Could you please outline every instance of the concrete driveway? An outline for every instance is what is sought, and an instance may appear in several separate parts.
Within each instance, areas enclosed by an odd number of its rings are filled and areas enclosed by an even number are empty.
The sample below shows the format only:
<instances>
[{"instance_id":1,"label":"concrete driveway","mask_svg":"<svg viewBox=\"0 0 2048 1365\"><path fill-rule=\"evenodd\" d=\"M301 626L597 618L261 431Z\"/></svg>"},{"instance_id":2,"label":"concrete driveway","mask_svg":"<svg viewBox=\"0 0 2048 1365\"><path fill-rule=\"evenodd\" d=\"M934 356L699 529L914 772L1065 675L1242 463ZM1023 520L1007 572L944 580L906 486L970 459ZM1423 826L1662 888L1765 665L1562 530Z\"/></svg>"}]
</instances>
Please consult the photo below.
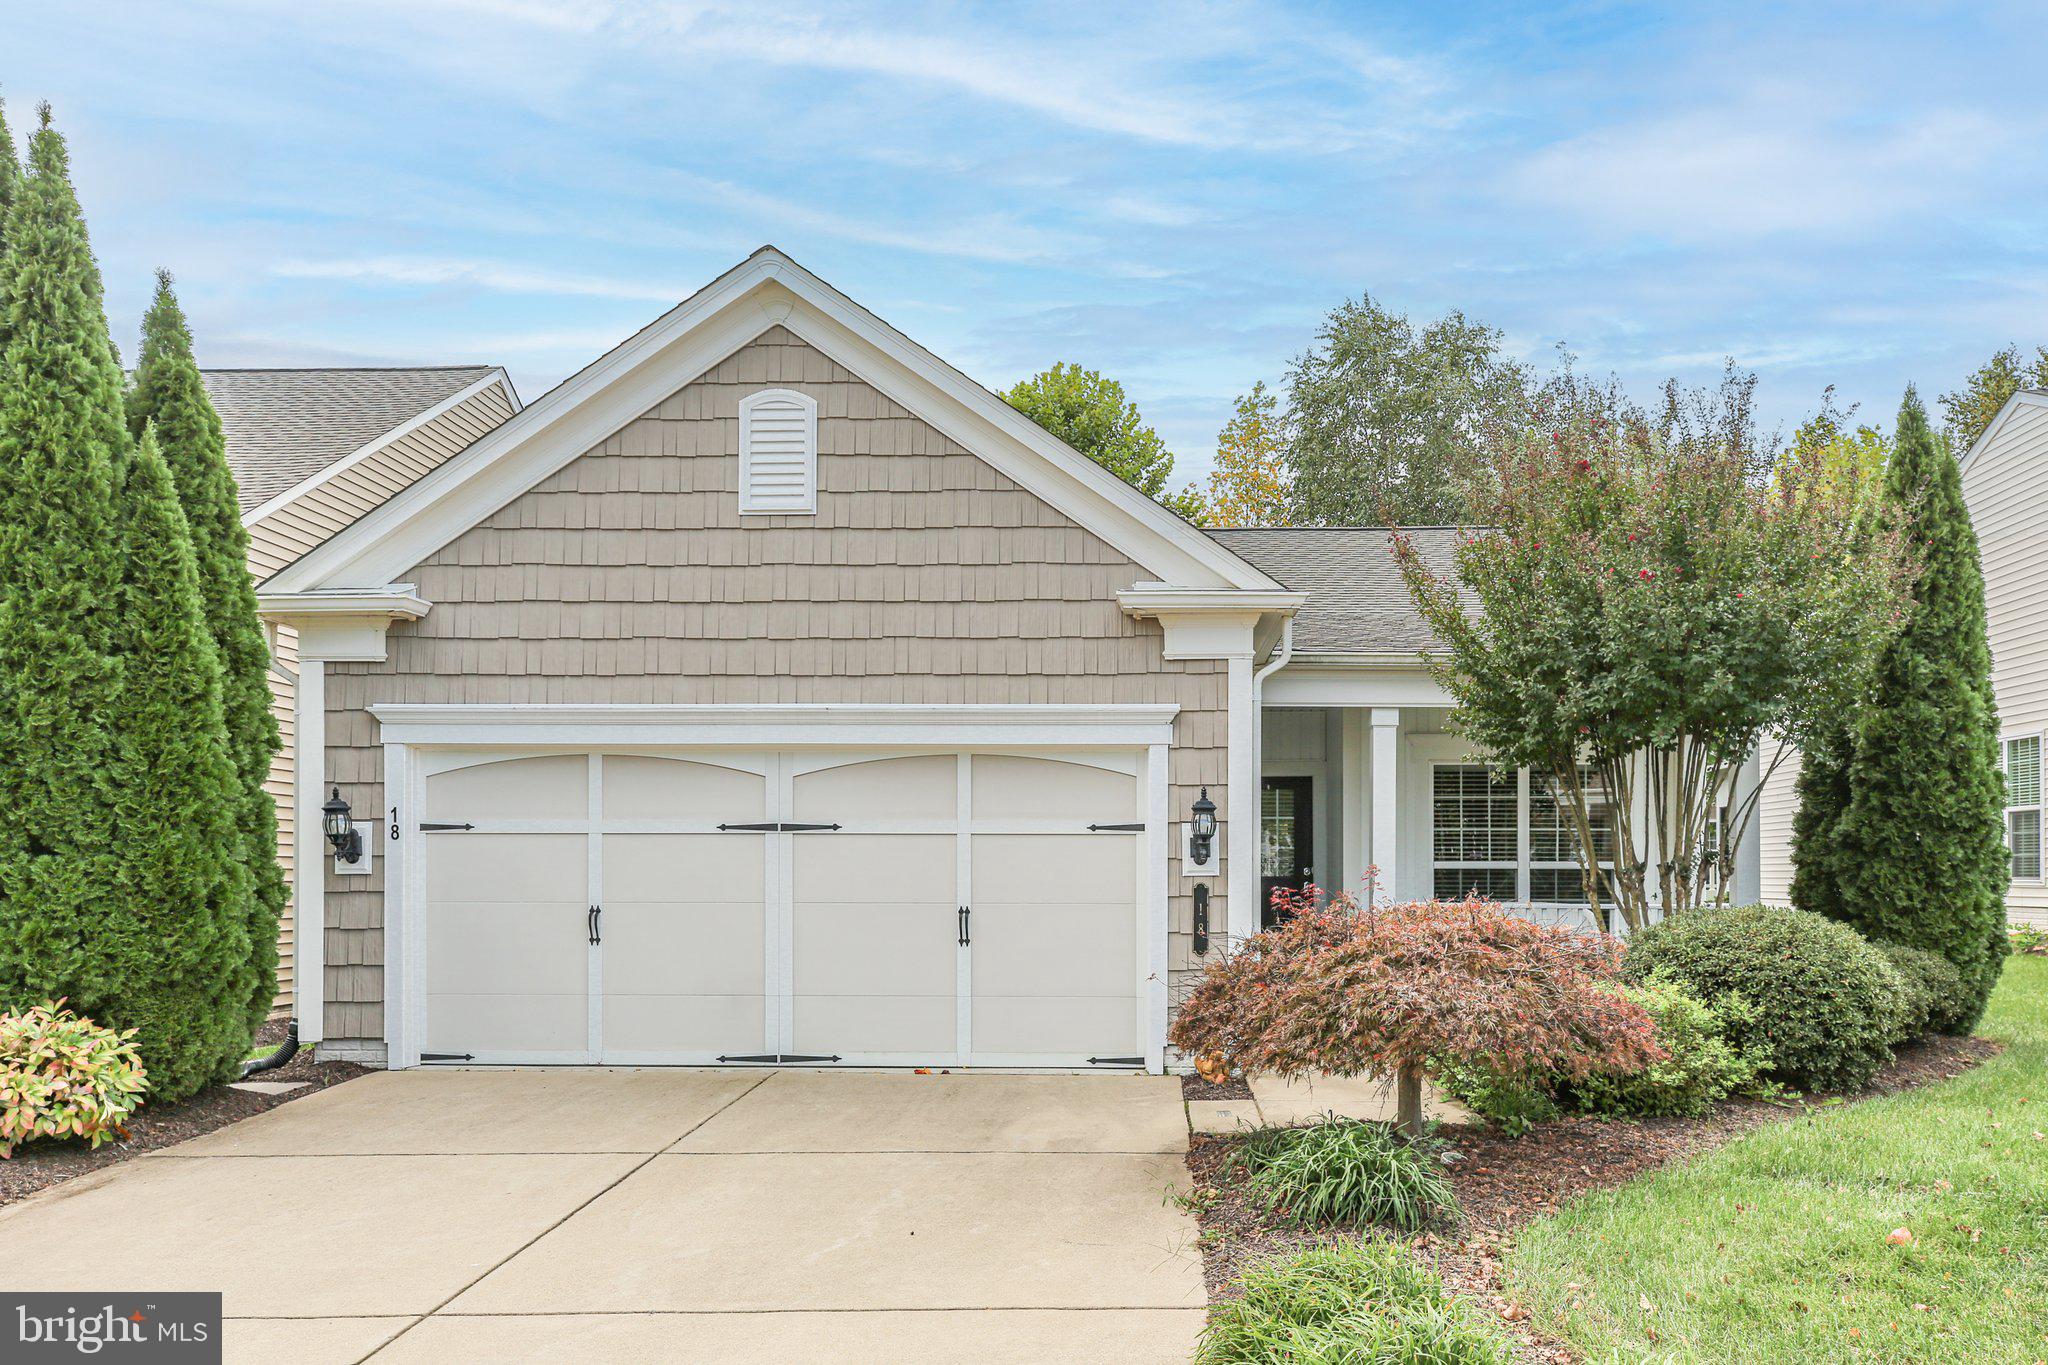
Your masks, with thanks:
<instances>
[{"instance_id":1,"label":"concrete driveway","mask_svg":"<svg viewBox=\"0 0 2048 1365\"><path fill-rule=\"evenodd\" d=\"M10 1289L223 1290L228 1360L428 1362L606 1359L870 1361L1186 1361L1204 1315L1195 1225L1162 1198L1185 1185L1186 1124L1177 1078L599 1070L379 1072L195 1140L65 1184L0 1212L0 1257Z\"/></svg>"}]
</instances>

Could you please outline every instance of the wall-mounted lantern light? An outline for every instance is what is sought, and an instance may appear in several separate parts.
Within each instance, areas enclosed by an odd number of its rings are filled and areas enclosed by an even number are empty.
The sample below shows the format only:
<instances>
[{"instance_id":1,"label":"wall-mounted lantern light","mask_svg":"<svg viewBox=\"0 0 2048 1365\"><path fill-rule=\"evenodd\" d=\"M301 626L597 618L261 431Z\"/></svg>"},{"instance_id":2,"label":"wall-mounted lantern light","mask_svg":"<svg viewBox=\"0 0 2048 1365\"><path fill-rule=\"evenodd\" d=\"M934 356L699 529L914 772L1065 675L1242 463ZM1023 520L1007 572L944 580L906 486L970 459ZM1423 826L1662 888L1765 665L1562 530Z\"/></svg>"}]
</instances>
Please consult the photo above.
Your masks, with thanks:
<instances>
[{"instance_id":1,"label":"wall-mounted lantern light","mask_svg":"<svg viewBox=\"0 0 2048 1365\"><path fill-rule=\"evenodd\" d=\"M340 797L339 790L335 786L331 798L322 807L324 832L340 861L353 865L361 859L363 851L363 835L353 824L350 805Z\"/></svg>"},{"instance_id":2,"label":"wall-mounted lantern light","mask_svg":"<svg viewBox=\"0 0 2048 1365\"><path fill-rule=\"evenodd\" d=\"M1217 832L1216 807L1203 786L1197 801L1192 805L1190 827L1190 856L1195 863L1205 865L1209 862L1214 839Z\"/></svg>"}]
</instances>

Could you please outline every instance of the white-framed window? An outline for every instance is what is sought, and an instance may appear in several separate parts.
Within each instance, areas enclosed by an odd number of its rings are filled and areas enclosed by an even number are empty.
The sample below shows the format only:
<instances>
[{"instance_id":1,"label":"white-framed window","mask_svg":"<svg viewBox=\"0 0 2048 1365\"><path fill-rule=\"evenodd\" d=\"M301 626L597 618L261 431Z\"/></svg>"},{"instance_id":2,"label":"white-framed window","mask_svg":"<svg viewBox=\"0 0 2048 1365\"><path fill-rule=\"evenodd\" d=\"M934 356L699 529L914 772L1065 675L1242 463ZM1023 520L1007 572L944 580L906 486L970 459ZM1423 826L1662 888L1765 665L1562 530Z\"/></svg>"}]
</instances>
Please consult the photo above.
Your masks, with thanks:
<instances>
[{"instance_id":1,"label":"white-framed window","mask_svg":"<svg viewBox=\"0 0 2048 1365\"><path fill-rule=\"evenodd\" d=\"M2042 845L2042 736L2037 734L2004 738L2001 748L2001 759L2006 781L2005 833L2011 860L2011 877L2016 880L2041 881L2043 876Z\"/></svg>"},{"instance_id":2,"label":"white-framed window","mask_svg":"<svg viewBox=\"0 0 2048 1365\"><path fill-rule=\"evenodd\" d=\"M1520 900L1519 774L1482 764L1434 764L1432 781L1433 896L1451 901L1472 893L1496 900Z\"/></svg>"},{"instance_id":3,"label":"white-framed window","mask_svg":"<svg viewBox=\"0 0 2048 1365\"><path fill-rule=\"evenodd\" d=\"M744 514L803 514L817 511L817 416L815 399L790 389L767 389L747 395L739 404L740 434L740 512Z\"/></svg>"},{"instance_id":4,"label":"white-framed window","mask_svg":"<svg viewBox=\"0 0 2048 1365\"><path fill-rule=\"evenodd\" d=\"M1439 763L1432 766L1432 892L1437 899L1456 899L1472 893L1494 900L1552 906L1584 906L1589 904L1575 829L1567 809L1553 794L1551 777L1472 763ZM1615 823L1596 771L1582 767L1579 779L1587 794L1596 849L1603 875L1611 875L1616 845Z\"/></svg>"},{"instance_id":5,"label":"white-framed window","mask_svg":"<svg viewBox=\"0 0 2048 1365\"><path fill-rule=\"evenodd\" d=\"M1578 833L1569 813L1568 793L1558 791L1556 779L1548 773L1531 773L1528 901L1540 904L1585 905L1589 903L1580 856ZM1589 820L1603 887L1610 885L1616 844L1616 831L1612 805L1596 770L1582 765L1577 778L1586 797Z\"/></svg>"}]
</instances>

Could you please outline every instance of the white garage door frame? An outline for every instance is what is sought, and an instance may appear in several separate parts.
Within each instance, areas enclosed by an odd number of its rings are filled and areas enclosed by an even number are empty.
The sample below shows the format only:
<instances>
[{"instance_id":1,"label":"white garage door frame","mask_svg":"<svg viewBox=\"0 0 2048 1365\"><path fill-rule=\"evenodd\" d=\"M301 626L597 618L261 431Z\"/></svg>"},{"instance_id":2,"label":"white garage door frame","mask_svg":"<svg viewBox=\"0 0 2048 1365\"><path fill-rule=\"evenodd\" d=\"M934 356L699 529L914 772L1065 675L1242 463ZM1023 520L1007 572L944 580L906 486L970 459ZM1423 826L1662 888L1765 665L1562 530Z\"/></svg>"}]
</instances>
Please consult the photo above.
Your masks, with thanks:
<instances>
[{"instance_id":1,"label":"white garage door frame","mask_svg":"<svg viewBox=\"0 0 2048 1365\"><path fill-rule=\"evenodd\" d=\"M398 834L384 848L385 1037L388 1067L419 1066L426 1022L425 949L426 862L421 827L429 772L462 764L550 754L681 749L734 751L853 750L900 753L1013 752L1136 754L1143 820L1137 997L1145 1068L1162 1073L1167 1023L1169 760L1175 705L878 705L825 703L743 706L382 704L369 708L382 727L387 821ZM599 840L591 837L593 864ZM488 758L466 756L488 749Z\"/></svg>"}]
</instances>

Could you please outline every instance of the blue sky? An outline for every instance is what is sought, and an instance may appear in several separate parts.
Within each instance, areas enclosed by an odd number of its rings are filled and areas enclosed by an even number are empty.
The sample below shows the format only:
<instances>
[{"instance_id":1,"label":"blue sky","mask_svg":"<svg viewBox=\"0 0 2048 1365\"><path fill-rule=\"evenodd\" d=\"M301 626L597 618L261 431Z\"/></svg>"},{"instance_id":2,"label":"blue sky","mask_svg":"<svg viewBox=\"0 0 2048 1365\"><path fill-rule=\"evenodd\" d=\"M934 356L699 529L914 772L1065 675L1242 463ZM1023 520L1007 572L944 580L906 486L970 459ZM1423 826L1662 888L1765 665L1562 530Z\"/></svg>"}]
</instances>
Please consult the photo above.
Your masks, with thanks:
<instances>
[{"instance_id":1,"label":"blue sky","mask_svg":"<svg viewBox=\"0 0 2048 1365\"><path fill-rule=\"evenodd\" d=\"M1766 419L1789 426L1814 407L1825 384L1887 422L1907 381L1938 394L2000 345L2048 343L2048 109L2039 98L2048 31L2030 6L1564 5L783 6L518 0L35 4L6 0L0 86L18 134L42 98L57 105L103 263L116 338L129 348L154 267L174 269L207 364L502 362L531 399L765 241L774 243L992 388L1066 358L1119 377L1196 476L1236 393L1281 375L1331 306L1364 290L1419 318L1458 308L1503 330L1511 352L1545 366L1558 343L1644 391L1667 375L1707 381L1727 356L1760 372Z\"/></svg>"}]
</instances>

